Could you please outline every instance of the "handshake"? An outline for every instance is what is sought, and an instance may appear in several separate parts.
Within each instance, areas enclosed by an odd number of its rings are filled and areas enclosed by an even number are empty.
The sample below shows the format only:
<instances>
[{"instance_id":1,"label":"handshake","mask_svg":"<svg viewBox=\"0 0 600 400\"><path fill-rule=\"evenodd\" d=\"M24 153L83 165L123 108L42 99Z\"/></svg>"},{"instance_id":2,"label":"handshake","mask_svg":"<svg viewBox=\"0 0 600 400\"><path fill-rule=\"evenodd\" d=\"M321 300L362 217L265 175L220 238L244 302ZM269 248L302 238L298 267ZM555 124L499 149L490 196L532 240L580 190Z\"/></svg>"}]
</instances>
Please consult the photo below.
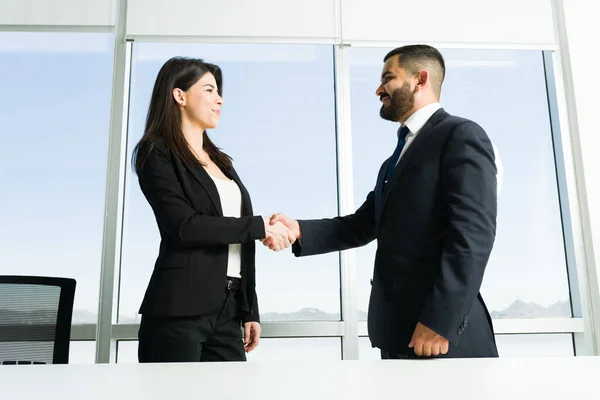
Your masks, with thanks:
<instances>
[{"instance_id":1,"label":"handshake","mask_svg":"<svg viewBox=\"0 0 600 400\"><path fill-rule=\"evenodd\" d=\"M263 244L265 246L272 250L277 251L283 250L293 244L296 240L301 238L301 234L299 225L297 221L283 214L275 214L270 217L263 217L264 220L266 237L260 240Z\"/></svg>"}]
</instances>

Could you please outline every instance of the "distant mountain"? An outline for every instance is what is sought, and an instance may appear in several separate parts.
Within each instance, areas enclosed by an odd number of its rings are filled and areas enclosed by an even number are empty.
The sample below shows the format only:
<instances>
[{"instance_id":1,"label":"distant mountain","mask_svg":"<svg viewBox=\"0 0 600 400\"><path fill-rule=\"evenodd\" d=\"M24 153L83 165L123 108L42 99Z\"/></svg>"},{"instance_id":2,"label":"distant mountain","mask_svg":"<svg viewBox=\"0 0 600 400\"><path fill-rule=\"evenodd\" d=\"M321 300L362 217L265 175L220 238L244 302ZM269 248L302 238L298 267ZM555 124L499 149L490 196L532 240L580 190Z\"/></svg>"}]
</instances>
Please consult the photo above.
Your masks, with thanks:
<instances>
[{"instance_id":1,"label":"distant mountain","mask_svg":"<svg viewBox=\"0 0 600 400\"><path fill-rule=\"evenodd\" d=\"M570 303L567 301L560 301L553 304L547 308L535 303L527 303L520 300L517 300L506 309L499 311L495 310L491 312L492 318L569 318L572 316ZM281 313L269 312L261 315L261 321L340 321L340 313L328 313L315 308L305 308L298 311L289 313ZM365 311L359 310L359 320L366 320L367 314Z\"/></svg>"},{"instance_id":2,"label":"distant mountain","mask_svg":"<svg viewBox=\"0 0 600 400\"><path fill-rule=\"evenodd\" d=\"M141 315L137 314L135 314L134 317L125 316L123 315L119 315L119 323L124 324L136 324L140 323Z\"/></svg>"},{"instance_id":3,"label":"distant mountain","mask_svg":"<svg viewBox=\"0 0 600 400\"><path fill-rule=\"evenodd\" d=\"M559 301L547 307L534 303L527 303L521 300L515 300L508 308L499 311L495 310L491 311L492 318L570 318L572 315L569 301ZM268 312L261 314L261 321L276 322L307 321L340 321L340 313L329 313L316 308L304 308L297 311L288 313ZM55 311L45 310L34 310L26 312L3 309L0 309L0 324L15 323L24 320L40 323L46 323L50 320L55 321L56 317ZM89 310L73 310L72 324L97 324L97 315ZM137 324L140 320L140 315L129 316L119 315L119 323L130 324ZM366 320L368 314L364 311L359 310L359 320Z\"/></svg>"},{"instance_id":4,"label":"distant mountain","mask_svg":"<svg viewBox=\"0 0 600 400\"><path fill-rule=\"evenodd\" d=\"M73 323L86 324L93 324L97 322L97 318L96 314L86 310L74 310L73 315ZM132 317L121 315L119 317L119 323L124 324L138 324L140 321L141 315L137 314Z\"/></svg>"},{"instance_id":5,"label":"distant mountain","mask_svg":"<svg viewBox=\"0 0 600 400\"><path fill-rule=\"evenodd\" d=\"M93 324L97 322L97 315L87 310L74 310L73 312L72 319L72 323L75 324L88 324L92 323Z\"/></svg>"},{"instance_id":6,"label":"distant mountain","mask_svg":"<svg viewBox=\"0 0 600 400\"><path fill-rule=\"evenodd\" d=\"M293 321L341 321L340 313L328 313L315 308L304 308L298 311L289 313L284 313L268 312L261 315L261 321L280 321L284 322ZM359 319L365 320L367 315L366 312L359 310Z\"/></svg>"},{"instance_id":7,"label":"distant mountain","mask_svg":"<svg viewBox=\"0 0 600 400\"><path fill-rule=\"evenodd\" d=\"M490 313L493 318L555 318L564 317L569 318L572 316L570 303L567 301L560 301L553 304L547 308L535 303L527 303L520 300L516 300L506 309L499 311L493 311Z\"/></svg>"},{"instance_id":8,"label":"distant mountain","mask_svg":"<svg viewBox=\"0 0 600 400\"><path fill-rule=\"evenodd\" d=\"M326 321L340 321L340 313L328 313L315 308L304 308L299 311L288 313L267 312L260 315L261 321L306 321L308 320L313 321L317 320Z\"/></svg>"}]
</instances>

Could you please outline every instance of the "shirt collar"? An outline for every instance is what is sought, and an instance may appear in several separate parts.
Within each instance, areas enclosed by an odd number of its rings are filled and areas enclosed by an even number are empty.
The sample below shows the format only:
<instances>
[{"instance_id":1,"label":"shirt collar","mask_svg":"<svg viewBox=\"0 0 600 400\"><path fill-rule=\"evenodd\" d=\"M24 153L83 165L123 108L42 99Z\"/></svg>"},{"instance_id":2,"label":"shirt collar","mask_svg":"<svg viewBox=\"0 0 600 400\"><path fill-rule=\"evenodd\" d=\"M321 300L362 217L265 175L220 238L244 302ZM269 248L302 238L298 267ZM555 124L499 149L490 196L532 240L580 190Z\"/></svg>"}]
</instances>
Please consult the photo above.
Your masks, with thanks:
<instances>
[{"instance_id":1,"label":"shirt collar","mask_svg":"<svg viewBox=\"0 0 600 400\"><path fill-rule=\"evenodd\" d=\"M409 135L410 134L417 134L436 111L438 111L441 107L440 103L436 102L423 107L412 114L407 120L404 125L408 127L410 131Z\"/></svg>"}]
</instances>

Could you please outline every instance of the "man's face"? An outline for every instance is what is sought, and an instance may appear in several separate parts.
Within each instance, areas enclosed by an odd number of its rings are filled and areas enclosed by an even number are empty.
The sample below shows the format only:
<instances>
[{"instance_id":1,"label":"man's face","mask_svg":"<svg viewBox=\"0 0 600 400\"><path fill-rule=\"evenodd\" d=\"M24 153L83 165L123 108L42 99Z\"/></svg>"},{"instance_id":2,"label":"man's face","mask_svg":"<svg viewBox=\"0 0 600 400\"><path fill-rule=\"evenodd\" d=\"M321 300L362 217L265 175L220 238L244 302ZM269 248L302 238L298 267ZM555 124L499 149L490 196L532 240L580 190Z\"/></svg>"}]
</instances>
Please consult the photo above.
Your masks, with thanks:
<instances>
[{"instance_id":1,"label":"man's face","mask_svg":"<svg viewBox=\"0 0 600 400\"><path fill-rule=\"evenodd\" d=\"M412 86L411 78L407 80L407 75L404 69L399 67L398 56L396 55L387 60L383 67L381 78L381 85L377 88L376 93L382 102L382 106L380 110L380 116L384 119L395 122L399 122L406 115L413 109L415 100L414 90Z\"/></svg>"}]
</instances>

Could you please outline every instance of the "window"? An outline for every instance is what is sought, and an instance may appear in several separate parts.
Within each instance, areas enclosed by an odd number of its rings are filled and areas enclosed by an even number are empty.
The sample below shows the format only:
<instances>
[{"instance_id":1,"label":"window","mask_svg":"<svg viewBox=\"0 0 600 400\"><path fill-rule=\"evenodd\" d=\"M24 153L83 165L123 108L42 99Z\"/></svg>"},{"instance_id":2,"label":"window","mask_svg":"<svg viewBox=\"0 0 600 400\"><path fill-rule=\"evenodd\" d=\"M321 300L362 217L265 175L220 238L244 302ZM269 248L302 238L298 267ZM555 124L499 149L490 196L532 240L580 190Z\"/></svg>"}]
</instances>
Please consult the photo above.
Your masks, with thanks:
<instances>
[{"instance_id":1,"label":"window","mask_svg":"<svg viewBox=\"0 0 600 400\"><path fill-rule=\"evenodd\" d=\"M484 50L443 50L447 68L446 78L442 91L441 105L450 113L474 120L486 130L497 150L501 168L496 241L486 272L482 288L482 294L494 318L545 317L570 317L571 313L561 217L547 99L545 76L542 53L538 51ZM379 118L380 101L374 92L378 85L386 49L352 48L350 52L353 150L356 209L360 206L374 186L378 170L384 160L390 156L396 144L397 125ZM357 251L359 318L365 319L376 245L372 243Z\"/></svg>"},{"instance_id":2,"label":"window","mask_svg":"<svg viewBox=\"0 0 600 400\"><path fill-rule=\"evenodd\" d=\"M140 44L134 45L130 121L128 135L129 158L133 148L143 133L146 114L155 78L162 64L172 56L179 55L201 58L219 65L224 72L224 104L219 128L208 133L214 142L234 159L234 166L251 194L255 215L270 215L277 212L284 212L295 218L313 218L337 215L337 192L334 94L332 48L328 46L232 45L225 44L208 45ZM339 320L340 305L339 292L339 257L336 253L297 260L289 250L273 253L257 242L257 290L262 320ZM131 171L129 159L127 175L123 249L121 275L119 321L123 323L140 321L137 312L150 277L158 250L159 237L154 216L139 188L137 178Z\"/></svg>"},{"instance_id":3,"label":"window","mask_svg":"<svg viewBox=\"0 0 600 400\"><path fill-rule=\"evenodd\" d=\"M0 233L0 274L37 275L75 278L77 282L73 323L96 323L100 269L111 95L113 56L113 34L37 33L0 33L0 85L3 94L0 98L0 127L3 143L0 147L0 185L3 189L0 198L0 218L5 228Z\"/></svg>"},{"instance_id":4,"label":"window","mask_svg":"<svg viewBox=\"0 0 600 400\"><path fill-rule=\"evenodd\" d=\"M501 357L565 357L574 356L573 334L507 334L505 335L497 335L496 339L499 353Z\"/></svg>"},{"instance_id":5,"label":"window","mask_svg":"<svg viewBox=\"0 0 600 400\"><path fill-rule=\"evenodd\" d=\"M91 364L95 363L96 347L96 341L71 341L70 345L69 356L69 364Z\"/></svg>"},{"instance_id":6,"label":"window","mask_svg":"<svg viewBox=\"0 0 600 400\"><path fill-rule=\"evenodd\" d=\"M117 363L138 363L138 341L131 340L133 341L117 341Z\"/></svg>"},{"instance_id":7,"label":"window","mask_svg":"<svg viewBox=\"0 0 600 400\"><path fill-rule=\"evenodd\" d=\"M258 347L252 352L247 355L249 361L294 360L337 360L341 359L341 342L340 338L263 338L260 342Z\"/></svg>"}]
</instances>

